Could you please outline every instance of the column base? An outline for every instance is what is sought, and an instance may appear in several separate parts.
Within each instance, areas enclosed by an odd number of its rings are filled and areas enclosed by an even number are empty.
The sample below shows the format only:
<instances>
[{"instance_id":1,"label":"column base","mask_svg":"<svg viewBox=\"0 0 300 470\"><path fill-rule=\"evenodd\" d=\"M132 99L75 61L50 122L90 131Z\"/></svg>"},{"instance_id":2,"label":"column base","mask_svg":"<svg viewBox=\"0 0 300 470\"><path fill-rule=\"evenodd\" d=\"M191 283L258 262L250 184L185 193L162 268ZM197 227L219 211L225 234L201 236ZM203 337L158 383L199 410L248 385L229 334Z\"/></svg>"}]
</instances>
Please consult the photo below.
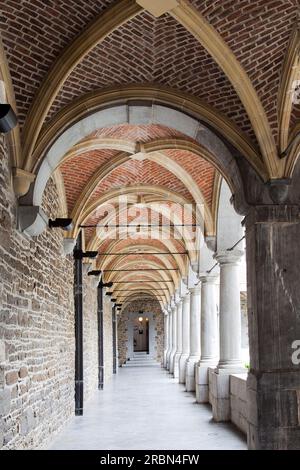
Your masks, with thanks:
<instances>
[{"instance_id":1,"label":"column base","mask_svg":"<svg viewBox=\"0 0 300 470\"><path fill-rule=\"evenodd\" d=\"M167 366L167 357L168 351L166 350L165 349L163 357L163 361L162 365L165 369Z\"/></svg>"},{"instance_id":2,"label":"column base","mask_svg":"<svg viewBox=\"0 0 300 470\"><path fill-rule=\"evenodd\" d=\"M196 401L199 403L209 403L209 385L208 368L215 368L217 364L217 360L209 360L207 361L200 361L196 364L195 369L195 379Z\"/></svg>"},{"instance_id":3,"label":"column base","mask_svg":"<svg viewBox=\"0 0 300 470\"><path fill-rule=\"evenodd\" d=\"M174 365L173 372L174 378L179 378L179 362L181 355L181 353L179 352L177 352L174 357Z\"/></svg>"},{"instance_id":4,"label":"column base","mask_svg":"<svg viewBox=\"0 0 300 470\"><path fill-rule=\"evenodd\" d=\"M232 361L228 362L221 362L219 361L217 365L216 372L220 374L239 374L247 372L247 369L246 369L241 361L235 361L237 362Z\"/></svg>"},{"instance_id":5,"label":"column base","mask_svg":"<svg viewBox=\"0 0 300 470\"><path fill-rule=\"evenodd\" d=\"M186 391L195 391L195 367L197 363L198 361L199 363L199 357L195 356L190 356L187 361L186 364L186 382L185 380L186 387Z\"/></svg>"},{"instance_id":6,"label":"column base","mask_svg":"<svg viewBox=\"0 0 300 470\"><path fill-rule=\"evenodd\" d=\"M179 361L179 383L184 384L185 384L186 380L186 365L189 355L190 354L184 353L182 354L181 355Z\"/></svg>"},{"instance_id":7,"label":"column base","mask_svg":"<svg viewBox=\"0 0 300 470\"><path fill-rule=\"evenodd\" d=\"M168 370L169 372L170 366L170 359L171 351L167 351L166 360L166 367L165 365L166 370Z\"/></svg>"}]
</instances>

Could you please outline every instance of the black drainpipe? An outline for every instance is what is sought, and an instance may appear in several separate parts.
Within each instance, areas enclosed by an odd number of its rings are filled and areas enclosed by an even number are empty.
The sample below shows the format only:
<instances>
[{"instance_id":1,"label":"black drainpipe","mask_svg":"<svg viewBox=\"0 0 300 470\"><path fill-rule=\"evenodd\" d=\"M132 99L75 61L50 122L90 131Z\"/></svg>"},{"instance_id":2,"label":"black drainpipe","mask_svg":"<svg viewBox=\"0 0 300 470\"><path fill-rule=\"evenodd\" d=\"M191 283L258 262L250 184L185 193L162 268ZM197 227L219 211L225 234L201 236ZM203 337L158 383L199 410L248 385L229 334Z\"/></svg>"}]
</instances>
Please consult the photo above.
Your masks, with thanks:
<instances>
[{"instance_id":1,"label":"black drainpipe","mask_svg":"<svg viewBox=\"0 0 300 470\"><path fill-rule=\"evenodd\" d=\"M97 289L98 293L98 307L97 311L98 317L98 390L102 390L104 386L104 362L103 339L103 288L100 282Z\"/></svg>"},{"instance_id":2,"label":"black drainpipe","mask_svg":"<svg viewBox=\"0 0 300 470\"><path fill-rule=\"evenodd\" d=\"M116 308L117 307L113 306L112 313L112 326L113 344L113 374L116 374L117 372L117 351L116 336L117 338L116 331Z\"/></svg>"},{"instance_id":3,"label":"black drainpipe","mask_svg":"<svg viewBox=\"0 0 300 470\"><path fill-rule=\"evenodd\" d=\"M75 416L83 415L83 363L83 305L82 272L82 257L75 255L82 252L82 235L79 233L74 251L74 293L75 315Z\"/></svg>"}]
</instances>

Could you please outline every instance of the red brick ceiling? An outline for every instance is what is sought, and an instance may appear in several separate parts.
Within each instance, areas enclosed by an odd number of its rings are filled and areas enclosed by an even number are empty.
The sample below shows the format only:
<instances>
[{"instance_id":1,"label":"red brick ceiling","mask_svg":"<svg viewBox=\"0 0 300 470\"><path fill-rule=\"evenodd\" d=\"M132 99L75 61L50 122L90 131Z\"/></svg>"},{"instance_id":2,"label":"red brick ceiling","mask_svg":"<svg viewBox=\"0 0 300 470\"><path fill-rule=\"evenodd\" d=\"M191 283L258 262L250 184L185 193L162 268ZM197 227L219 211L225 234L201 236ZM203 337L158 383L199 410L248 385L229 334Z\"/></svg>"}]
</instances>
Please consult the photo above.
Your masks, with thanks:
<instances>
[{"instance_id":1,"label":"red brick ceiling","mask_svg":"<svg viewBox=\"0 0 300 470\"><path fill-rule=\"evenodd\" d=\"M191 201L192 198L188 190L178 178L162 166L148 160L139 161L131 160L114 170L100 183L91 200L92 202L103 195L104 193L113 189L124 188L124 189L132 185L136 185L140 184L145 185L156 185L164 187L173 191Z\"/></svg>"},{"instance_id":2,"label":"red brick ceiling","mask_svg":"<svg viewBox=\"0 0 300 470\"><path fill-rule=\"evenodd\" d=\"M276 106L282 66L291 32L296 21L299 4L298 0L224 0L220 1L202 0L191 0L192 4L199 10L220 34L227 43L248 74L261 100L273 129L274 135L277 135L278 126Z\"/></svg>"},{"instance_id":3,"label":"red brick ceiling","mask_svg":"<svg viewBox=\"0 0 300 470\"><path fill-rule=\"evenodd\" d=\"M64 181L69 212L72 210L78 198L83 191L90 179L97 169L106 163L112 158L119 153L118 151L102 149L104 150L89 151L67 160L65 163L60 166Z\"/></svg>"},{"instance_id":4,"label":"red brick ceiling","mask_svg":"<svg viewBox=\"0 0 300 470\"><path fill-rule=\"evenodd\" d=\"M109 138L122 139L131 141L135 141L145 143L156 139L171 138L182 137L188 140L192 140L184 134L171 127L164 126L159 124L137 125L124 124L110 127L102 128L93 133L88 137L85 140L96 138Z\"/></svg>"},{"instance_id":5,"label":"red brick ceiling","mask_svg":"<svg viewBox=\"0 0 300 470\"><path fill-rule=\"evenodd\" d=\"M69 77L53 105L48 117L52 116L63 106L69 103L74 99L90 91L105 87L129 84L153 83L171 87L194 95L205 100L209 104L214 106L234 120L246 131L251 133L251 126L238 96L223 72L200 44L187 30L167 14L159 18L155 18L147 12L143 12L114 32L91 52L85 58L76 68Z\"/></svg>"},{"instance_id":6,"label":"red brick ceiling","mask_svg":"<svg viewBox=\"0 0 300 470\"><path fill-rule=\"evenodd\" d=\"M187 187L174 175L162 166L147 159L142 161L130 160L112 171L108 176L101 181L89 201L94 202L105 193L114 189L126 188L132 185L158 185L175 192L191 201L192 197ZM120 152L112 150L93 150L68 159L60 168L64 179L68 208L71 213L78 198L95 172ZM138 126L123 124L125 125L99 129L84 140L89 141L95 138L113 138L145 143L162 138L182 137L188 140L192 140L174 129L158 125L150 125ZM193 178L199 187L208 205L211 206L215 175L215 168L202 158L190 152L179 150L168 150L164 152L184 168Z\"/></svg>"},{"instance_id":7,"label":"red brick ceiling","mask_svg":"<svg viewBox=\"0 0 300 470\"><path fill-rule=\"evenodd\" d=\"M96 15L102 11L115 0L0 0L0 29L11 72L16 95L19 121L23 123L34 95L42 81L46 76L52 64L61 52L82 30Z\"/></svg>"}]
</instances>

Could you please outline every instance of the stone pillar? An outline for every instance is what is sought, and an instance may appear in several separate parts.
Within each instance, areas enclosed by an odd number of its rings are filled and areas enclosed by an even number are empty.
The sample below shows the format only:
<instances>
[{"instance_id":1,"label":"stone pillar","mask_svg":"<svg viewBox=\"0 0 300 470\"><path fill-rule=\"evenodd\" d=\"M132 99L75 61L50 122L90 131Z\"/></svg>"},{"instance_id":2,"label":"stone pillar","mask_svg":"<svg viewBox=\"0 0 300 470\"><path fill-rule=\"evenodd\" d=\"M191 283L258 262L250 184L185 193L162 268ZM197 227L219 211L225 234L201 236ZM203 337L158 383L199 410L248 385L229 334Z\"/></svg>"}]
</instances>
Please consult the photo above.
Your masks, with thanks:
<instances>
[{"instance_id":1,"label":"stone pillar","mask_svg":"<svg viewBox=\"0 0 300 470\"><path fill-rule=\"evenodd\" d=\"M300 295L299 272L300 248L300 207L296 205L253 206L245 220L246 233L248 302L250 361L250 372L248 376L247 388L249 408L248 425L248 445L250 449L294 450L300 448L300 371L299 358L300 322Z\"/></svg>"},{"instance_id":2,"label":"stone pillar","mask_svg":"<svg viewBox=\"0 0 300 470\"><path fill-rule=\"evenodd\" d=\"M230 420L230 397L229 384L230 374L246 372L241 360L241 310L240 306L239 265L240 259L244 252L240 250L219 252L215 256L220 265L220 315L219 319L220 335L220 359L217 367L212 375L212 384L211 389L213 418L217 421L225 421Z\"/></svg>"},{"instance_id":3,"label":"stone pillar","mask_svg":"<svg viewBox=\"0 0 300 470\"><path fill-rule=\"evenodd\" d=\"M168 329L169 335L168 342L168 349L166 357L166 369L169 370L170 368L170 358L172 350L173 341L172 334L172 311L170 305L168 308Z\"/></svg>"},{"instance_id":4,"label":"stone pillar","mask_svg":"<svg viewBox=\"0 0 300 470\"><path fill-rule=\"evenodd\" d=\"M168 333L168 321L169 323L168 317L168 313L166 309L164 312L164 348L163 361L162 365L165 369L166 368L167 362L167 355L169 342Z\"/></svg>"},{"instance_id":5,"label":"stone pillar","mask_svg":"<svg viewBox=\"0 0 300 470\"><path fill-rule=\"evenodd\" d=\"M190 294L189 292L184 295L182 305L182 353L179 360L179 383L185 383L186 379L186 365L190 352Z\"/></svg>"},{"instance_id":6,"label":"stone pillar","mask_svg":"<svg viewBox=\"0 0 300 470\"><path fill-rule=\"evenodd\" d=\"M176 339L176 353L174 359L174 370L173 374L175 378L179 378L179 360L181 356L182 352L182 316L183 310L182 305L182 301L181 299L176 303L177 309L176 315L177 317L177 326L176 331L177 334Z\"/></svg>"},{"instance_id":7,"label":"stone pillar","mask_svg":"<svg viewBox=\"0 0 300 470\"><path fill-rule=\"evenodd\" d=\"M200 357L200 344L201 312L201 286L200 284L196 287L190 289L191 294L190 305L190 353L186 365L186 391L195 391L195 364L199 361Z\"/></svg>"},{"instance_id":8,"label":"stone pillar","mask_svg":"<svg viewBox=\"0 0 300 470\"><path fill-rule=\"evenodd\" d=\"M217 305L216 290L216 284L217 276L208 275L210 276L203 276L200 278L201 282L201 358L199 362L196 366L196 401L199 403L206 403L209 401L208 372L208 368L213 368L217 365L219 348L218 342L219 338L218 331Z\"/></svg>"},{"instance_id":9,"label":"stone pillar","mask_svg":"<svg viewBox=\"0 0 300 470\"><path fill-rule=\"evenodd\" d=\"M177 346L177 308L175 303L173 303L171 307L172 311L172 350L170 356L170 366L169 371L172 375L174 372L174 362Z\"/></svg>"}]
</instances>

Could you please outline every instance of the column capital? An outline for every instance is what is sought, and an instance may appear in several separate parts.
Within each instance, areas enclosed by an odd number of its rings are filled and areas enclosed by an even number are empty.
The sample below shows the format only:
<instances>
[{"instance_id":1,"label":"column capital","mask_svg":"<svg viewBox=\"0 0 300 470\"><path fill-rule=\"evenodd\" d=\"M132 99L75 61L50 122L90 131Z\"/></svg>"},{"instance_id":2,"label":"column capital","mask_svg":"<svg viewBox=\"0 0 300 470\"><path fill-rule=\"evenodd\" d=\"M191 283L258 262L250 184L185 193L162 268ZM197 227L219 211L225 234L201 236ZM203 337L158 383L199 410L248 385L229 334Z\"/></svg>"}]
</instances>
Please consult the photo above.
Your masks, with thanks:
<instances>
[{"instance_id":1,"label":"column capital","mask_svg":"<svg viewBox=\"0 0 300 470\"><path fill-rule=\"evenodd\" d=\"M215 284L217 281L219 277L219 274L209 274L201 273L200 278L200 280L202 284Z\"/></svg>"},{"instance_id":2,"label":"column capital","mask_svg":"<svg viewBox=\"0 0 300 470\"><path fill-rule=\"evenodd\" d=\"M187 291L182 297L182 302L185 303L189 302L190 300L190 291Z\"/></svg>"},{"instance_id":3,"label":"column capital","mask_svg":"<svg viewBox=\"0 0 300 470\"><path fill-rule=\"evenodd\" d=\"M200 294L201 292L201 282L196 286L192 287L189 289L191 294Z\"/></svg>"},{"instance_id":4,"label":"column capital","mask_svg":"<svg viewBox=\"0 0 300 470\"><path fill-rule=\"evenodd\" d=\"M239 262L245 251L236 249L235 250L227 251L220 251L215 254L214 257L218 262L220 265L229 264L235 264Z\"/></svg>"}]
</instances>

